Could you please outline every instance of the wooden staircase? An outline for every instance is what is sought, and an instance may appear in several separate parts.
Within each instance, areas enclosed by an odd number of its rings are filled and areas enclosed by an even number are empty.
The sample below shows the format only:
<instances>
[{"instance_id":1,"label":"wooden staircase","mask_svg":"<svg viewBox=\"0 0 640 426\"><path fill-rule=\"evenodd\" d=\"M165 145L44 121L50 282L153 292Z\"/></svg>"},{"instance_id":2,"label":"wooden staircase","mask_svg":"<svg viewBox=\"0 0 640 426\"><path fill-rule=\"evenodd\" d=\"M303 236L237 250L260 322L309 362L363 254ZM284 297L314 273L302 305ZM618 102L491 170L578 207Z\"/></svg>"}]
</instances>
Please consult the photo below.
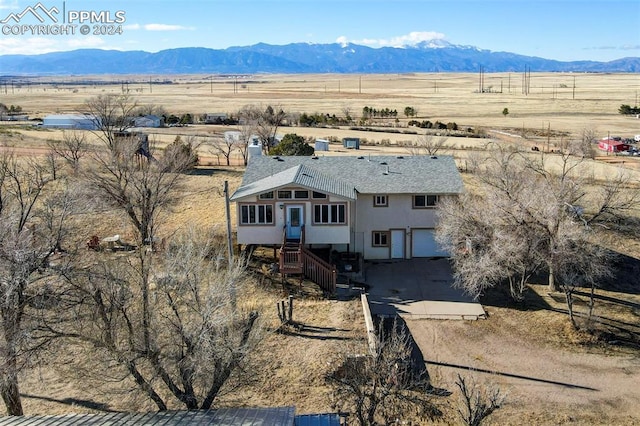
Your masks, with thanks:
<instances>
[{"instance_id":1,"label":"wooden staircase","mask_svg":"<svg viewBox=\"0 0 640 426\"><path fill-rule=\"evenodd\" d=\"M335 266L328 263L304 247L304 228L303 226L300 239L288 239L286 233L286 226L283 232L283 243L280 249L279 260L279 268L283 278L289 275L301 275L301 281L303 277L309 279L319 285L325 293L334 294L336 289L337 273Z\"/></svg>"}]
</instances>

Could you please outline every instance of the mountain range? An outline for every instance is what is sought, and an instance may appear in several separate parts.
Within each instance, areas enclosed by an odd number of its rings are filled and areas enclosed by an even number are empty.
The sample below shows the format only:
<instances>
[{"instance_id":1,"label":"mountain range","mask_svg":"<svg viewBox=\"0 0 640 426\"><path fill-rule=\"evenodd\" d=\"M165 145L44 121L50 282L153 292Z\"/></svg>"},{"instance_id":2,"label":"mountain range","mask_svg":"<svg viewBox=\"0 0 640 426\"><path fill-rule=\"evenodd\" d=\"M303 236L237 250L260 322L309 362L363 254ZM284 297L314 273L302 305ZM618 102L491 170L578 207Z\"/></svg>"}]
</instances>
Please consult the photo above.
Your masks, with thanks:
<instances>
[{"instance_id":1,"label":"mountain range","mask_svg":"<svg viewBox=\"0 0 640 426\"><path fill-rule=\"evenodd\" d=\"M156 52L87 49L32 55L0 55L0 75L74 75L97 74L186 74L205 73L228 74L277 73L400 73L423 72L477 72L481 69L485 72L521 72L527 69L534 72L640 72L640 57L629 57L607 62L585 61L574 61L566 62L505 52L495 52L471 46L454 45L440 41L439 43L425 42L414 46L373 48L355 44L321 44L295 43L284 45L273 45L261 43L250 46L215 49L194 47L169 49Z\"/></svg>"}]
</instances>

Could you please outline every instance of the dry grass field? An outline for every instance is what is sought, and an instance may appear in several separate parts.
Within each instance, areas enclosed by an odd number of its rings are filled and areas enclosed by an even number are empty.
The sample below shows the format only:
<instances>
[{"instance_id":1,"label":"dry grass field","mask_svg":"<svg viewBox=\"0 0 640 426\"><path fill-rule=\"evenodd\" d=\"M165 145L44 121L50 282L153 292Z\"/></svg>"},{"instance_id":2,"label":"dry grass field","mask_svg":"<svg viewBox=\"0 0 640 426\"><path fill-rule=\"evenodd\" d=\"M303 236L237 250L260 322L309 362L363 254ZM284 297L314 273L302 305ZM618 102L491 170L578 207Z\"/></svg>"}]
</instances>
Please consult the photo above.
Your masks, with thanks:
<instances>
[{"instance_id":1,"label":"dry grass field","mask_svg":"<svg viewBox=\"0 0 640 426\"><path fill-rule=\"evenodd\" d=\"M121 94L124 88L142 104L162 105L170 114L234 113L246 104L279 105L286 111L343 115L347 109L356 119L365 107L398 109L401 131L407 119L401 114L407 105L416 108L420 120L455 122L461 127L481 128L505 144L554 148L566 138L578 137L585 128L601 136L614 135L629 137L640 133L640 119L618 114L620 104L636 105L640 82L635 74L532 74L530 94L522 94L520 73L485 75L485 89L491 85L492 93L478 93L478 75L471 74L345 75L261 75L237 77L238 92L234 94L234 79L200 75L51 77L30 79L28 83L0 88L0 103L18 105L31 117L42 117L51 113L81 111L84 100L100 94ZM533 284L527 310L515 309L502 294L489 294L484 302L490 315L488 320L475 323L421 321L410 325L433 344L421 346L426 360L537 378L583 384L585 389L526 380L510 380L507 374L485 374L485 378L502 386L509 396L503 410L497 412L492 424L640 424L638 383L639 349L616 347L570 331L561 298L547 293L544 286ZM323 377L340 351L360 352L364 350L364 330L358 301L321 300L312 292L294 288L298 299L294 316L308 328L283 334L271 333L248 359L249 366L257 371L252 382L239 389L230 389L217 402L219 406L295 405L300 413L331 411L330 392ZM123 396L113 398L64 376L64 369L45 366L24 376L25 411L31 414L154 409L148 402ZM241 183L242 167L218 167L220 161L209 148L202 148L200 173L187 176L185 194L167 217L160 233L164 236L191 223L224 225L223 182L228 180L232 191ZM640 289L635 278L620 277L619 284L601 291L595 313L611 331L622 328L638 339L640 335ZM401 145L417 138L419 134L363 132L342 128L283 128L280 132L318 138L357 136L370 141L359 152L348 151L335 144L324 155L407 153ZM46 154L46 140L62 138L62 132L6 122L0 124L0 142L22 154ZM81 246L89 235L129 235L127 220L106 214L99 222L92 217L77 218L81 230L74 241ZM606 157L585 163L585 172L599 178L617 173L622 167L640 183L640 158ZM146 129L161 146L179 135L213 136L233 127L198 125L178 128ZM272 308L264 314L272 331L277 321L274 303L288 293L278 283L263 280L257 296ZM633 234L615 237L615 249L636 266L640 260L640 244ZM484 144L487 139L449 138L450 150L462 168L471 148ZM455 391L452 378L457 369L435 363L428 368L437 385ZM262 277L260 265L255 263L257 277ZM452 408L453 399L442 403ZM442 423L455 421L450 415ZM605 364L609 370L594 367ZM543 355L549 362L538 362ZM90 79L94 84L80 84Z\"/></svg>"},{"instance_id":2,"label":"dry grass field","mask_svg":"<svg viewBox=\"0 0 640 426\"><path fill-rule=\"evenodd\" d=\"M543 129L561 130L576 133L585 128L593 129L603 135L611 134L630 135L640 133L640 121L617 114L620 104L637 105L640 82L636 74L532 73L529 94L522 94L522 76L518 73L498 73L485 75L484 86L491 93L478 93L478 76L474 74L444 74L345 75L324 74L316 75L260 75L232 78L191 75L165 76L98 76L33 78L26 83L0 88L0 103L19 105L32 117L42 117L47 114L82 111L82 102L93 96L107 93L120 94L127 91L141 103L162 105L173 114L233 113L246 104L280 105L287 112L327 113L341 115L346 108L357 118L364 107L397 109L400 119L406 106L415 107L420 119L457 123L461 126L478 126L486 128ZM501 112L507 107L510 113L505 117ZM97 84L80 84L90 80Z\"/></svg>"}]
</instances>

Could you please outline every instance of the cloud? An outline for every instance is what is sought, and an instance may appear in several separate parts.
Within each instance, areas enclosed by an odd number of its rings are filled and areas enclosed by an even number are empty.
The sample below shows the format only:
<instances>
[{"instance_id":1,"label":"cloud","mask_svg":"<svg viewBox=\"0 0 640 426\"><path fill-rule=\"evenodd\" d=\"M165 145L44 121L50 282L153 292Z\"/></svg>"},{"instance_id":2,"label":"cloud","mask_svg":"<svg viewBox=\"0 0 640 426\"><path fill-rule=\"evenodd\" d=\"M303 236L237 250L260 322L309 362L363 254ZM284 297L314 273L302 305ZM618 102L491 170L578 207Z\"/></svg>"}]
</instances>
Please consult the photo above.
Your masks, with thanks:
<instances>
[{"instance_id":1,"label":"cloud","mask_svg":"<svg viewBox=\"0 0 640 426\"><path fill-rule=\"evenodd\" d=\"M6 0L0 0L0 10L14 10L19 8L17 0L8 1Z\"/></svg>"},{"instance_id":2,"label":"cloud","mask_svg":"<svg viewBox=\"0 0 640 426\"><path fill-rule=\"evenodd\" d=\"M371 39L367 38L359 40L349 40L346 36L341 36L337 38L336 42L345 45L351 43L373 47L395 47L414 46L422 42L437 40L445 40L445 35L438 32L415 31L407 34L406 35L396 36L389 39Z\"/></svg>"},{"instance_id":3,"label":"cloud","mask_svg":"<svg viewBox=\"0 0 640 426\"><path fill-rule=\"evenodd\" d=\"M18 37L2 37L0 40L0 51L4 54L39 54L52 52L61 50L56 42L52 39L40 37L32 37L28 38Z\"/></svg>"},{"instance_id":4,"label":"cloud","mask_svg":"<svg viewBox=\"0 0 640 426\"><path fill-rule=\"evenodd\" d=\"M171 31L192 30L196 29L193 27L187 27L179 25L160 24L154 23L156 24L147 24L142 27L148 31Z\"/></svg>"},{"instance_id":5,"label":"cloud","mask_svg":"<svg viewBox=\"0 0 640 426\"><path fill-rule=\"evenodd\" d=\"M141 29L141 28L140 24L129 24L123 26L123 30L127 31L128 30L137 30Z\"/></svg>"}]
</instances>

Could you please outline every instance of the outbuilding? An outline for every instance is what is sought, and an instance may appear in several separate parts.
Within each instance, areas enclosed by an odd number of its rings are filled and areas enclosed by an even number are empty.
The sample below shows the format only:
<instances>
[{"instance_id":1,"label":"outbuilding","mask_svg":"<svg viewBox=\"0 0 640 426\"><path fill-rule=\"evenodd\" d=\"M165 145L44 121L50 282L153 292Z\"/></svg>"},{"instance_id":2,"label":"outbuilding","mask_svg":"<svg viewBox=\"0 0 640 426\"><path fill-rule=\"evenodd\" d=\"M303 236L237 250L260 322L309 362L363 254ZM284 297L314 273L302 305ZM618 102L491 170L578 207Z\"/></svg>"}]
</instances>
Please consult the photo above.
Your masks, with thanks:
<instances>
[{"instance_id":1,"label":"outbuilding","mask_svg":"<svg viewBox=\"0 0 640 426\"><path fill-rule=\"evenodd\" d=\"M619 152L628 151L630 146L622 141L611 138L605 138L598 141L598 148L603 151L615 153Z\"/></svg>"},{"instance_id":2,"label":"outbuilding","mask_svg":"<svg viewBox=\"0 0 640 426\"><path fill-rule=\"evenodd\" d=\"M360 148L360 139L355 137L348 137L342 139L343 145L344 148L351 149L356 149L356 150Z\"/></svg>"},{"instance_id":3,"label":"outbuilding","mask_svg":"<svg viewBox=\"0 0 640 426\"><path fill-rule=\"evenodd\" d=\"M316 139L315 142L315 151L329 151L329 141L324 139Z\"/></svg>"},{"instance_id":4,"label":"outbuilding","mask_svg":"<svg viewBox=\"0 0 640 426\"><path fill-rule=\"evenodd\" d=\"M54 115L49 115L44 118L42 126L50 128L70 129L83 130L96 130L98 126L95 116L80 114L52 114Z\"/></svg>"},{"instance_id":5,"label":"outbuilding","mask_svg":"<svg viewBox=\"0 0 640 426\"><path fill-rule=\"evenodd\" d=\"M141 116L133 118L133 123L134 127L138 127L157 128L162 127L163 123L163 118L156 115L144 115L146 116Z\"/></svg>"}]
</instances>

